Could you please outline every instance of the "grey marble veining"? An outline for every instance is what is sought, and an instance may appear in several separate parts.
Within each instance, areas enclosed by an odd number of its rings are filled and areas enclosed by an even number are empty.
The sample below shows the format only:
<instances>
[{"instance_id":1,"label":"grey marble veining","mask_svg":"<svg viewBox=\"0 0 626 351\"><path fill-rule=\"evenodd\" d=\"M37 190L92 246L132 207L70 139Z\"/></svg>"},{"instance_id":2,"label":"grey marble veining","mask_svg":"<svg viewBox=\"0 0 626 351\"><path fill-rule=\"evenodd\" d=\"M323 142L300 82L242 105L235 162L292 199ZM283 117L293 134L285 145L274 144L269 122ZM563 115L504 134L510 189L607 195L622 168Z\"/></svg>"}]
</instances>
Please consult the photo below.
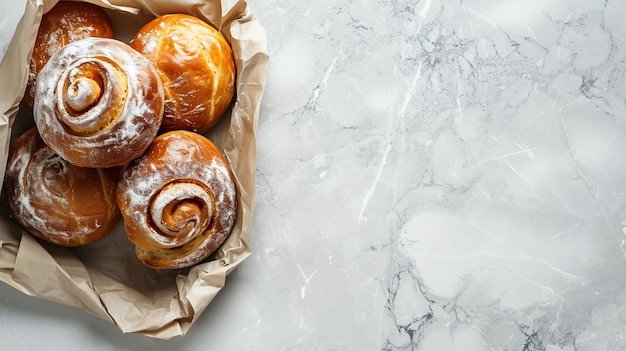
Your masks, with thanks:
<instances>
[{"instance_id":1,"label":"grey marble veining","mask_svg":"<svg viewBox=\"0 0 626 351\"><path fill-rule=\"evenodd\" d=\"M303 14L268 25L273 56L259 137L260 206L257 223L264 234L257 239L259 264L269 271L278 269L286 280L288 315L302 323L290 326L293 344L323 345L320 349L453 350L592 350L623 349L624 256L624 126L623 43L625 27L621 18L626 5L618 1L354 1L339 3L257 6L261 13L279 12Z\"/></svg>"},{"instance_id":2,"label":"grey marble veining","mask_svg":"<svg viewBox=\"0 0 626 351\"><path fill-rule=\"evenodd\" d=\"M252 234L253 255L230 276L226 287L186 337L157 345L166 348L205 349L208 339L216 349L263 350L525 350L569 351L626 349L626 154L626 63L626 2L619 0L420 0L376 1L370 0L301 2L249 0L249 4L267 30L271 58L257 136L258 202ZM71 339L84 344L97 337L97 349L123 348L146 349L158 343L134 335L120 335L114 328L76 312L42 303L43 318L26 306L32 301L0 286L0 335L26 346L41 329L72 334ZM53 324L33 330L20 327L29 323ZM53 345L65 345L70 342L57 336ZM48 321L57 312L63 317L58 323Z\"/></svg>"}]
</instances>

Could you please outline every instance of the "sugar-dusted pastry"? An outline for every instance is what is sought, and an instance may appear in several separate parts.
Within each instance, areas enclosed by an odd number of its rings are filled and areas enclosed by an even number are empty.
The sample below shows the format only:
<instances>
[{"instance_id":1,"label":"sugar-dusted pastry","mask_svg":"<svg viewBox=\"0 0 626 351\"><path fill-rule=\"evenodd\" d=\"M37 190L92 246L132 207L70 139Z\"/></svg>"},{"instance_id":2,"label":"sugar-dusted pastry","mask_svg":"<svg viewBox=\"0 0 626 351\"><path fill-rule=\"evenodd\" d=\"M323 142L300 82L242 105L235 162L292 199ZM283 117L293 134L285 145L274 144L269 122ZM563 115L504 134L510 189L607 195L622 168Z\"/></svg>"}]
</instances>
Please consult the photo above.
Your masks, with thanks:
<instances>
[{"instance_id":1,"label":"sugar-dusted pastry","mask_svg":"<svg viewBox=\"0 0 626 351\"><path fill-rule=\"evenodd\" d=\"M95 169L78 167L68 163L45 144L39 136L36 129L32 128L14 141L10 148L4 184L9 208L13 218L29 232L33 235L49 242L63 246L73 247L91 243L105 236L121 218L115 197L117 184L120 174L120 169Z\"/></svg>"},{"instance_id":2,"label":"sugar-dusted pastry","mask_svg":"<svg viewBox=\"0 0 626 351\"><path fill-rule=\"evenodd\" d=\"M235 91L235 63L232 49L220 32L210 25L195 17L183 14L170 14L155 18L139 30L129 44L149 59L159 71L164 85L166 100L162 131L168 131L181 129L204 133L219 121L228 107Z\"/></svg>"},{"instance_id":3,"label":"sugar-dusted pastry","mask_svg":"<svg viewBox=\"0 0 626 351\"><path fill-rule=\"evenodd\" d=\"M143 56L118 39L89 38L69 43L53 55L40 72L37 80L33 113L36 125L44 141L63 158L75 165L83 167L103 168L123 165L142 154L156 135L162 120L164 101L163 88L158 74L153 65Z\"/></svg>"},{"instance_id":4,"label":"sugar-dusted pastry","mask_svg":"<svg viewBox=\"0 0 626 351\"><path fill-rule=\"evenodd\" d=\"M91 37L114 38L114 34L110 20L106 12L98 6L89 3L68 1L60 1L49 11L42 16L29 66L29 74L27 87L23 101L26 107L32 108L34 99L34 85L39 72L54 53L70 42Z\"/></svg>"},{"instance_id":5,"label":"sugar-dusted pastry","mask_svg":"<svg viewBox=\"0 0 626 351\"><path fill-rule=\"evenodd\" d=\"M232 230L236 217L237 210L236 187L228 162L213 143L200 134L187 131L173 131L157 136L144 155L129 164L118 184L117 201L123 216L128 239L136 245L136 254L143 263L150 267L167 269L188 267L202 261L214 252L225 240Z\"/></svg>"}]
</instances>

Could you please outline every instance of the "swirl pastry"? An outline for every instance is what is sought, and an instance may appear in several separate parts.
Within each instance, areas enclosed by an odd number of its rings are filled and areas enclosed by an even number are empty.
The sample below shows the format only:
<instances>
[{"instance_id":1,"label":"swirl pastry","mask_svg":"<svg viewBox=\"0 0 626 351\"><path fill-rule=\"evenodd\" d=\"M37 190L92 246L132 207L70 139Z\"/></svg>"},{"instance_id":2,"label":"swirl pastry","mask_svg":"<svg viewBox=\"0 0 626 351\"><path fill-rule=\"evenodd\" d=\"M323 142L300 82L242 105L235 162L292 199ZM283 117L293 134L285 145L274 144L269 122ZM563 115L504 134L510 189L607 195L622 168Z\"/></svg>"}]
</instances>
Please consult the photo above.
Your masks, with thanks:
<instances>
[{"instance_id":1,"label":"swirl pastry","mask_svg":"<svg viewBox=\"0 0 626 351\"><path fill-rule=\"evenodd\" d=\"M62 157L78 167L104 168L123 165L142 154L156 135L161 125L164 102L163 88L157 72L149 61L126 44L115 39L89 38L70 43L55 53L41 71L36 84L34 115L35 123L44 141Z\"/></svg>"},{"instance_id":2,"label":"swirl pastry","mask_svg":"<svg viewBox=\"0 0 626 351\"><path fill-rule=\"evenodd\" d=\"M235 64L232 49L219 31L196 17L182 14L170 14L158 17L141 28L131 40L130 45L153 62L160 73L164 86L166 100L162 131L168 131L181 129L202 133L207 131L220 120L229 105L235 91Z\"/></svg>"},{"instance_id":3,"label":"swirl pastry","mask_svg":"<svg viewBox=\"0 0 626 351\"><path fill-rule=\"evenodd\" d=\"M65 161L42 141L35 128L31 128L11 145L4 184L10 211L16 221L35 236L58 245L71 247L83 245L99 239L106 235L120 219L120 213L115 198L117 184L120 174L119 169L95 169L76 167Z\"/></svg>"},{"instance_id":4,"label":"swirl pastry","mask_svg":"<svg viewBox=\"0 0 626 351\"><path fill-rule=\"evenodd\" d=\"M117 201L124 219L125 227L129 240L135 244L137 257L148 267L169 269L187 267L202 261L217 249L229 235L233 227L237 211L236 188L228 163L214 144L203 136L189 131L173 131L157 136L144 155L130 163L124 172L118 185Z\"/></svg>"},{"instance_id":5,"label":"swirl pastry","mask_svg":"<svg viewBox=\"0 0 626 351\"><path fill-rule=\"evenodd\" d=\"M29 65L29 75L25 95L23 101L26 107L33 109L34 95L34 85L39 72L54 53L70 42L91 37L114 38L114 32L109 17L103 9L93 4L69 1L60 1L51 10L43 15L38 31L35 44Z\"/></svg>"}]
</instances>

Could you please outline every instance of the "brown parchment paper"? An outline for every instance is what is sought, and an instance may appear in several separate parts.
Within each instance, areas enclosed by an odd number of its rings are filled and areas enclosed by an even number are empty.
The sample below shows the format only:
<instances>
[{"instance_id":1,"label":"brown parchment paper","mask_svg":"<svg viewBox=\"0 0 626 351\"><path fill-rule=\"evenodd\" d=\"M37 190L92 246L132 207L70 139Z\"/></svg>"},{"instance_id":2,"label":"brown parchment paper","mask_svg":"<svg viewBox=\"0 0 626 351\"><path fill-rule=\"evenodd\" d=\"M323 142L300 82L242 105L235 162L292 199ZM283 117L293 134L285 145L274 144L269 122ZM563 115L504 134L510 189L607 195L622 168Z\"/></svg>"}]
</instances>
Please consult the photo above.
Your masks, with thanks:
<instances>
[{"instance_id":1,"label":"brown parchment paper","mask_svg":"<svg viewBox=\"0 0 626 351\"><path fill-rule=\"evenodd\" d=\"M136 333L160 339L168 339L185 334L225 284L226 276L250 255L250 230L256 199L255 167L256 153L255 137L261 100L265 83L268 58L264 27L254 18L244 0L229 6L221 0L93 0L88 2L104 7L109 14L118 39L127 42L140 27L156 16L168 13L187 13L203 19L220 29L232 46L237 65L237 88L236 97L225 117L206 135L220 147L230 162L237 181L239 206L237 219L234 230L218 252L201 264L181 270L154 270L144 266L134 255L134 247L127 239L121 221L107 237L97 242L78 248L63 248L36 239L12 222L3 196L0 205L0 280L26 294L79 309L116 325L125 333ZM32 112L18 108L27 84L28 63L42 14L49 10L58 0L27 0L26 11L0 65L0 182L4 177L9 145L12 140L32 125Z\"/></svg>"}]
</instances>

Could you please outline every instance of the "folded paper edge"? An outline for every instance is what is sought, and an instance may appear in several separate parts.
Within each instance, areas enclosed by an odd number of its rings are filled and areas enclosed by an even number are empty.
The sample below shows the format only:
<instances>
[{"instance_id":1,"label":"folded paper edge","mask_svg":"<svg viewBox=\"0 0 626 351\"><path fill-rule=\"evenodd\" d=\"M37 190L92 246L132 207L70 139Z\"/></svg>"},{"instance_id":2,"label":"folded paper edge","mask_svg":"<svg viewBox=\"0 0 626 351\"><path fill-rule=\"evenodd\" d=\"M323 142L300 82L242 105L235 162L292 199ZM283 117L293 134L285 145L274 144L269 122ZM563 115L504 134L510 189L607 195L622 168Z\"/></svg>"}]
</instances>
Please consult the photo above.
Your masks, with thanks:
<instances>
[{"instance_id":1,"label":"folded paper edge","mask_svg":"<svg viewBox=\"0 0 626 351\"><path fill-rule=\"evenodd\" d=\"M11 128L19 109L19 104L24 95L28 79L28 63L33 50L32 47L25 51L15 49L29 41L28 39L36 36L43 12L43 5L34 0L27 0L24 12L9 43L5 54L0 64L0 76L4 82L14 82L15 85L7 84L0 84L0 94L3 98L0 101L0 111L2 111L2 116L0 120L0 139L4 140L2 146L4 150L8 150L11 134ZM4 177L8 156L8 152L0 153L0 190L4 182Z\"/></svg>"},{"instance_id":2,"label":"folded paper edge","mask_svg":"<svg viewBox=\"0 0 626 351\"><path fill-rule=\"evenodd\" d=\"M258 30L259 39L257 56L249 60L244 70L253 70L255 75L259 75L263 81L263 85L254 98L255 105L252 111L243 111L251 121L255 131L257 126L261 98L263 94L266 68L268 60L265 32L263 28L251 14L245 1L240 0L226 13L231 16L241 10L240 16L234 16L230 24L238 22L244 23L255 22ZM252 220L254 206L256 202L256 187L253 183L248 192L248 199L250 210L248 218L242 223L240 236L241 248L226 250L225 255L228 259L228 263L225 268L211 271L202 264L191 269L200 272L197 276L199 284L216 279L214 274L223 279L250 255L249 232ZM160 327L148 330L123 327L108 312L101 300L102 310L95 312L78 306L74 306L100 318L116 324L124 333L135 333L161 339L169 339L176 336L186 334L189 329L208 305L203 303L193 305L193 316L182 316L179 320L171 321ZM0 74L5 78L4 71L11 72L13 76L19 75L20 88L6 92L15 94L10 106L0 106L3 111L3 119L0 123L0 137L5 137L5 150L8 150L12 125L18 110L20 102L25 90L28 69L27 64L29 57L16 57L5 61L16 60L22 64L19 71L13 66L7 68L9 64L0 64ZM18 56L23 50L11 50L11 46L23 44L26 38L35 37L37 28L45 9L53 6L48 2L42 5L40 1L28 0L25 13L18 25L5 56L9 55ZM28 295L38 297L37 294L27 289L25 285L13 280L6 275L7 270L3 269L0 273L0 280ZM2 157L3 166L1 170L0 187L4 174L8 151ZM213 287L215 294L222 289L223 283L221 286ZM236 102L232 112L240 110ZM20 238L27 241L28 234ZM132 12L132 9L116 9ZM255 178L253 173L251 179L255 184ZM255 154L255 141L252 145ZM240 86L245 89L245 83ZM52 0L53 5L58 1ZM32 55L32 48L28 54ZM60 303L64 302L51 300Z\"/></svg>"}]
</instances>

